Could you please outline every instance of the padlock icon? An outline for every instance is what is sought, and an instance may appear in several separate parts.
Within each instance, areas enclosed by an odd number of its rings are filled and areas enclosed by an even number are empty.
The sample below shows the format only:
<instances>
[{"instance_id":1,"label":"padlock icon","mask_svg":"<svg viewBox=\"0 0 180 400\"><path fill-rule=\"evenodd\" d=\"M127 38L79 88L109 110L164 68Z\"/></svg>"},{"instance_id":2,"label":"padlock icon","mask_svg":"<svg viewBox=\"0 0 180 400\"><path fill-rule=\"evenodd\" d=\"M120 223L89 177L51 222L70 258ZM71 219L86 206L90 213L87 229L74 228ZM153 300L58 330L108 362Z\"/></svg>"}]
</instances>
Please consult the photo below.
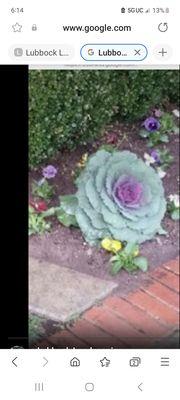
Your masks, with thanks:
<instances>
[{"instance_id":1,"label":"padlock icon","mask_svg":"<svg viewBox=\"0 0 180 400\"><path fill-rule=\"evenodd\" d=\"M36 31L37 30L37 26L38 25L34 24L32 26L32 31Z\"/></svg>"}]
</instances>

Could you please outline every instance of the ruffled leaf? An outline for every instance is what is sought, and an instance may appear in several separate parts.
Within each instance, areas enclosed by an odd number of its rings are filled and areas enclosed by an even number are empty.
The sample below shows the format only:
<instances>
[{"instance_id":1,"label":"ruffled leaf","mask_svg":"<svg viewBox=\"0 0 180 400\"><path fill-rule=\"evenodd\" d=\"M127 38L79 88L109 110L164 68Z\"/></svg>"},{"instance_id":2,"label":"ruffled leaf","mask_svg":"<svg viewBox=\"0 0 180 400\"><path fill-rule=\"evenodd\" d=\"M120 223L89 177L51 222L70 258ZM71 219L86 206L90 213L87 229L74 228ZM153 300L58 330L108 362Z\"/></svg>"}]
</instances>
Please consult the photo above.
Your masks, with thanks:
<instances>
[{"instance_id":1,"label":"ruffled leaf","mask_svg":"<svg viewBox=\"0 0 180 400\"><path fill-rule=\"evenodd\" d=\"M148 268L148 262L146 258L147 257L139 256L134 258L134 262L135 266L136 266L144 272L146 272Z\"/></svg>"}]
</instances>

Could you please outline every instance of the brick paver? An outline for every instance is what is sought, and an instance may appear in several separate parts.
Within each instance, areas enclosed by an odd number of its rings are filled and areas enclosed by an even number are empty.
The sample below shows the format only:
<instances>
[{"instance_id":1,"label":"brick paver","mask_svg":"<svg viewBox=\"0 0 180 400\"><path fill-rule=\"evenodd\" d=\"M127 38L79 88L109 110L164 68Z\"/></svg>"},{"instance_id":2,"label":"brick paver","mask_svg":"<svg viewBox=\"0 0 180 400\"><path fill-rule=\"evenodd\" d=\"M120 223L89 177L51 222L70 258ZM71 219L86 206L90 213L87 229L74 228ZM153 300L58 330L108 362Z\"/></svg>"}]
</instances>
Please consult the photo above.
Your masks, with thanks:
<instances>
[{"instance_id":1,"label":"brick paver","mask_svg":"<svg viewBox=\"0 0 180 400\"><path fill-rule=\"evenodd\" d=\"M180 274L180 270L179 263L180 261L178 257L177 259L173 260L172 260L169 262L164 264L163 267L164 268L171 271L175 274L179 274L178 275Z\"/></svg>"},{"instance_id":2,"label":"brick paver","mask_svg":"<svg viewBox=\"0 0 180 400\"><path fill-rule=\"evenodd\" d=\"M64 330L54 334L50 337L50 341L52 346L60 348L72 347L81 348L87 348L89 347L87 343L76 336L68 330Z\"/></svg>"},{"instance_id":3,"label":"brick paver","mask_svg":"<svg viewBox=\"0 0 180 400\"><path fill-rule=\"evenodd\" d=\"M171 327L179 325L178 324L178 316L179 318L178 312L177 312L166 304L164 304L156 298L153 297L140 290L138 290L138 291L128 297L128 299L131 303L135 305L149 314L157 320L160 320L163 324L170 325Z\"/></svg>"},{"instance_id":4,"label":"brick paver","mask_svg":"<svg viewBox=\"0 0 180 400\"><path fill-rule=\"evenodd\" d=\"M89 345L89 346L96 347L103 347L101 348L108 347L110 343L111 345L117 347L117 343L121 348L126 347L123 342L116 337L114 338L108 330L109 329L104 329L103 325L94 324L87 320L83 319L79 320L74 326L74 327L70 328L72 333L74 333L85 340Z\"/></svg>"},{"instance_id":5,"label":"brick paver","mask_svg":"<svg viewBox=\"0 0 180 400\"><path fill-rule=\"evenodd\" d=\"M125 297L111 296L107 297L99 306L95 306L87 311L74 323L68 326L63 330L57 332L47 339L47 346L87 348L88 347L100 348L117 347L121 348L134 347L153 347L158 340L162 339L166 345L166 338L171 337L175 331L179 329L179 259L177 258L161 266L152 272L148 273L149 277L148 284L129 294ZM38 345L44 348L44 340Z\"/></svg>"},{"instance_id":6,"label":"brick paver","mask_svg":"<svg viewBox=\"0 0 180 400\"><path fill-rule=\"evenodd\" d=\"M104 303L111 311L111 312L116 314L126 320L140 331L145 335L149 337L154 337L156 338L166 334L167 332L167 328L154 318L146 313L142 310L137 307L126 300L121 298L113 297L109 297Z\"/></svg>"},{"instance_id":7,"label":"brick paver","mask_svg":"<svg viewBox=\"0 0 180 400\"><path fill-rule=\"evenodd\" d=\"M164 268L159 268L158 270L153 272L150 274L152 277L176 292L179 293L179 282L178 275L174 274L173 272L169 271Z\"/></svg>"},{"instance_id":8,"label":"brick paver","mask_svg":"<svg viewBox=\"0 0 180 400\"><path fill-rule=\"evenodd\" d=\"M162 302L178 311L179 307L179 294L171 290L167 287L160 283L155 281L154 283L146 288L145 288L142 290L149 294L155 298L160 300Z\"/></svg>"}]
</instances>

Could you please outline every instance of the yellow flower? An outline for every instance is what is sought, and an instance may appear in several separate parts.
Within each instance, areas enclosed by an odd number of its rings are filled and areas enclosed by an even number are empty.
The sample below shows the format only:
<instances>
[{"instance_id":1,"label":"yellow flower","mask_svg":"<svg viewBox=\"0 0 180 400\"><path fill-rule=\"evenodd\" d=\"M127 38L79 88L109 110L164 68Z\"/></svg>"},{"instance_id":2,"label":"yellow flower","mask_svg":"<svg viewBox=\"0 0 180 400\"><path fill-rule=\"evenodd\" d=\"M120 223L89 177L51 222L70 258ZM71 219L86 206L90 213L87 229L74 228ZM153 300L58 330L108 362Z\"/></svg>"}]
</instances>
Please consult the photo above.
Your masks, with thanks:
<instances>
[{"instance_id":1,"label":"yellow flower","mask_svg":"<svg viewBox=\"0 0 180 400\"><path fill-rule=\"evenodd\" d=\"M81 161L77 163L77 166L78 168L82 168L83 166L82 162Z\"/></svg>"},{"instance_id":2,"label":"yellow flower","mask_svg":"<svg viewBox=\"0 0 180 400\"><path fill-rule=\"evenodd\" d=\"M84 153L82 156L82 162L85 163L87 162L88 157L88 153Z\"/></svg>"},{"instance_id":3,"label":"yellow flower","mask_svg":"<svg viewBox=\"0 0 180 400\"><path fill-rule=\"evenodd\" d=\"M136 249L133 254L134 258L135 257L139 255L139 249Z\"/></svg>"},{"instance_id":4,"label":"yellow flower","mask_svg":"<svg viewBox=\"0 0 180 400\"><path fill-rule=\"evenodd\" d=\"M84 153L78 163L76 164L78 168L83 168L85 165L87 161L88 157L88 153Z\"/></svg>"},{"instance_id":5,"label":"yellow flower","mask_svg":"<svg viewBox=\"0 0 180 400\"><path fill-rule=\"evenodd\" d=\"M101 242L101 246L106 250L113 253L117 253L118 251L122 249L122 245L120 241L111 239L109 238L104 238Z\"/></svg>"}]
</instances>

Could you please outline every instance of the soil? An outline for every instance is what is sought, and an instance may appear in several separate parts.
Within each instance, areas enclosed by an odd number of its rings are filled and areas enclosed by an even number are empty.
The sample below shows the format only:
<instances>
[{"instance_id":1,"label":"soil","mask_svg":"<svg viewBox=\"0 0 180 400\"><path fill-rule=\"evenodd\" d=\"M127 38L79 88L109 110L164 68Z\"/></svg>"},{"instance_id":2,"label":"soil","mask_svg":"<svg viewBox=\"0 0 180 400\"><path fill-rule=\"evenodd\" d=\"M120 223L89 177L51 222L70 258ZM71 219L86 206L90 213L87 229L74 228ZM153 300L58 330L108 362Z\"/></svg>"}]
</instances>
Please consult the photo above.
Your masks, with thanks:
<instances>
[{"instance_id":1,"label":"soil","mask_svg":"<svg viewBox=\"0 0 180 400\"><path fill-rule=\"evenodd\" d=\"M67 228L59 224L57 220L53 218L51 231L41 236L34 236L30 237L29 246L30 255L36 257L59 264L61 266L71 268L103 279L115 281L119 285L115 293L120 295L125 294L148 282L148 274L139 271L132 275L123 270L113 278L110 273L110 254L104 250L91 247L85 242L79 229L75 228ZM111 133L115 133L117 141L116 146L119 150L130 150L143 158L144 153L148 152L147 141L138 137L139 125L134 125L122 124L118 123L108 126L101 138L92 145L80 147L74 152L65 151L58 154L56 158L48 161L48 164L52 164L58 168L58 173L52 181L55 188L55 194L49 205L59 205L59 195L75 193L76 189L73 180L72 171L74 171L76 164L84 153L90 154L94 152L103 144L107 144L108 138L111 137ZM168 236L159 236L153 240L145 243L140 246L140 250L141 254L147 256L150 270L177 256L179 251L178 246L178 222L171 220L169 216L166 216L163 221L163 226L168 232ZM166 197L170 194L178 193L178 186L179 180L178 176L179 166L179 140L178 135L171 134L167 147L174 158L173 162L167 170L167 174L163 180ZM30 173L30 186L33 179L41 179L41 167L38 171ZM162 149L164 145L156 146Z\"/></svg>"}]
</instances>

